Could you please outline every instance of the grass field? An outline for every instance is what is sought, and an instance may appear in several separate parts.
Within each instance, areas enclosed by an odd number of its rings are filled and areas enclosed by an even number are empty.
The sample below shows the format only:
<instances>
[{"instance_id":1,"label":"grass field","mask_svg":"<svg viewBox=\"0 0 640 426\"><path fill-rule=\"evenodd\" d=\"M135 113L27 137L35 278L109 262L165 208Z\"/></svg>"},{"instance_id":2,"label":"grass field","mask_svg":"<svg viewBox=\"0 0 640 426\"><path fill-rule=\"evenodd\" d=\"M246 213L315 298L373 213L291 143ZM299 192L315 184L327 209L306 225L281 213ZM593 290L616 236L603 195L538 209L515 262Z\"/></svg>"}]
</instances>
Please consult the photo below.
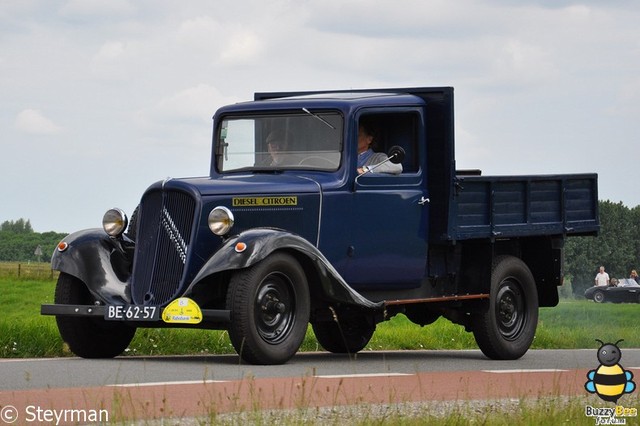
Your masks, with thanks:
<instances>
[{"instance_id":1,"label":"grass field","mask_svg":"<svg viewBox=\"0 0 640 426\"><path fill-rule=\"evenodd\" d=\"M555 308L541 308L538 328L532 349L579 348L598 348L595 339L614 342L624 338L621 348L640 347L640 334L638 330L638 316L640 312L640 304L598 304L585 300L564 300ZM55 281L50 279L38 280L0 277L0 357L37 357L70 356L59 336L54 317L39 315L40 304L53 302ZM379 324L373 337L365 350L428 349L466 349L477 348L472 334L465 332L462 327L441 319L426 327L416 326L401 314L389 321ZM225 331L173 329L139 329L125 354L134 355L169 354L234 353ZM306 351L321 350L310 329L300 350Z\"/></svg>"},{"instance_id":2,"label":"grass field","mask_svg":"<svg viewBox=\"0 0 640 426\"><path fill-rule=\"evenodd\" d=\"M58 272L51 269L50 263L38 262L0 262L0 279L5 279L9 278L23 280L21 279L40 280L57 280Z\"/></svg>"}]
</instances>

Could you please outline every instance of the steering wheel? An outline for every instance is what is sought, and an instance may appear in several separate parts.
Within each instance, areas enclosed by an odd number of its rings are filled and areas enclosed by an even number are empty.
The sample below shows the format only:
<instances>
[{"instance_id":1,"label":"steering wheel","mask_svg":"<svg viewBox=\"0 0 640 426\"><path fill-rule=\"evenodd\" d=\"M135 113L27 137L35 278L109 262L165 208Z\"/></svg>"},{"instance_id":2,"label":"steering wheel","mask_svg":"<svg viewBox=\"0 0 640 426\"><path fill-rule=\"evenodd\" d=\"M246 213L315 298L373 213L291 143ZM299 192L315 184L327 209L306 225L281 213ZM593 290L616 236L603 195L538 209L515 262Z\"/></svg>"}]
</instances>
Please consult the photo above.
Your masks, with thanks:
<instances>
[{"instance_id":1,"label":"steering wheel","mask_svg":"<svg viewBox=\"0 0 640 426\"><path fill-rule=\"evenodd\" d=\"M326 157L315 155L311 155L313 156L308 156L302 159L298 164L301 165L306 165L310 166L323 167L323 164L327 165L331 168L335 168L339 165L338 163L326 158Z\"/></svg>"}]
</instances>

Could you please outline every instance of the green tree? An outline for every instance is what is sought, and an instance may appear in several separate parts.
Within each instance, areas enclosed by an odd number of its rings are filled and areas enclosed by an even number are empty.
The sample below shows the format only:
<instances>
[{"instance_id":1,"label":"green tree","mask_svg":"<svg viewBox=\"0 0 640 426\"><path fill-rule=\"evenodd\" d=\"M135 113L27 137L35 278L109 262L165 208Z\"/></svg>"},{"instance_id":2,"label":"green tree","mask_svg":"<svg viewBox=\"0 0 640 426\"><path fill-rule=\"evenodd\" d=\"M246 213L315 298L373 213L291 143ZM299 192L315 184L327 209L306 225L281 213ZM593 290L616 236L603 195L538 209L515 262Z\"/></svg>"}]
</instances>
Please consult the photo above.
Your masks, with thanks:
<instances>
[{"instance_id":1,"label":"green tree","mask_svg":"<svg viewBox=\"0 0 640 426\"><path fill-rule=\"evenodd\" d=\"M640 231L638 227L640 215L640 208L636 207L632 210L620 203L614 203L608 200L599 202L601 231L598 237L576 237L567 239L565 255L565 272L571 278L574 295L581 296L586 288L592 286L599 266L604 265L611 278L620 278L627 277L631 269L637 268L636 264L640 247L639 241Z\"/></svg>"},{"instance_id":2,"label":"green tree","mask_svg":"<svg viewBox=\"0 0 640 426\"><path fill-rule=\"evenodd\" d=\"M57 233L53 232L39 233L34 232L32 228L29 220L20 219L16 221L6 221L0 225L0 261L30 261L47 260L52 254L57 244L66 234ZM36 250L40 246L40 251Z\"/></svg>"},{"instance_id":3,"label":"green tree","mask_svg":"<svg viewBox=\"0 0 640 426\"><path fill-rule=\"evenodd\" d=\"M597 240L602 250L601 254L603 258L602 264L606 267L610 276L620 278L627 277L635 262L636 257L635 253L636 247L634 236L636 227L633 221L631 210L620 202L615 204L609 201L600 203L601 223L603 230L601 237Z\"/></svg>"},{"instance_id":4,"label":"green tree","mask_svg":"<svg viewBox=\"0 0 640 426\"><path fill-rule=\"evenodd\" d=\"M634 255L633 264L628 267L628 269L633 269L640 270L640 206L637 206L631 209L631 219L632 225L631 238L633 239L634 251L633 250Z\"/></svg>"},{"instance_id":5,"label":"green tree","mask_svg":"<svg viewBox=\"0 0 640 426\"><path fill-rule=\"evenodd\" d=\"M31 225L30 220L26 220L22 218L15 221L7 221L3 222L0 226L0 231L3 231L19 233L32 233L34 232Z\"/></svg>"},{"instance_id":6,"label":"green tree","mask_svg":"<svg viewBox=\"0 0 640 426\"><path fill-rule=\"evenodd\" d=\"M593 285L594 278L596 274L597 257L595 254L597 250L597 239L592 237L574 237L568 239L565 245L565 273L571 282L572 290L575 296L581 296L587 288Z\"/></svg>"}]
</instances>

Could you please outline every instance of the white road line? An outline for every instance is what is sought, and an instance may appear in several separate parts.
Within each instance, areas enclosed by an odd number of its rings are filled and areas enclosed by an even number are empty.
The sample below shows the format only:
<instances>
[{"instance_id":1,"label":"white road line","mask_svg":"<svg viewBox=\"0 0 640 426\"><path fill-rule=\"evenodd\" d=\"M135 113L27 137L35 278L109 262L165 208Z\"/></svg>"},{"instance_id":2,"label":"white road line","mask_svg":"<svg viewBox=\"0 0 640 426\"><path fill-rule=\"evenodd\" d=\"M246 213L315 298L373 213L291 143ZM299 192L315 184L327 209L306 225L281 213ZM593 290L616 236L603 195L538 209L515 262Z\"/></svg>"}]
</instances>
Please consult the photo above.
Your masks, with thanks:
<instances>
[{"instance_id":1,"label":"white road line","mask_svg":"<svg viewBox=\"0 0 640 426\"><path fill-rule=\"evenodd\" d=\"M115 384L105 385L108 387L136 387L157 386L180 385L197 384L220 383L224 383L229 381L227 380L196 380L192 381L180 381L158 382L137 383Z\"/></svg>"},{"instance_id":2,"label":"white road line","mask_svg":"<svg viewBox=\"0 0 640 426\"><path fill-rule=\"evenodd\" d=\"M10 363L31 362L47 362L64 360L71 359L76 359L78 358L64 357L61 357L57 358L10 358L0 359L0 363Z\"/></svg>"},{"instance_id":3,"label":"white road line","mask_svg":"<svg viewBox=\"0 0 640 426\"><path fill-rule=\"evenodd\" d=\"M371 377L383 377L406 376L410 376L414 374L398 373L371 373L369 374L359 374L337 375L319 375L313 376L319 378L355 378L364 377L362 378Z\"/></svg>"},{"instance_id":4,"label":"white road line","mask_svg":"<svg viewBox=\"0 0 640 426\"><path fill-rule=\"evenodd\" d=\"M504 373L527 373L548 372L561 372L568 371L570 370L562 369L512 369L510 370L480 370L483 372L499 374Z\"/></svg>"}]
</instances>

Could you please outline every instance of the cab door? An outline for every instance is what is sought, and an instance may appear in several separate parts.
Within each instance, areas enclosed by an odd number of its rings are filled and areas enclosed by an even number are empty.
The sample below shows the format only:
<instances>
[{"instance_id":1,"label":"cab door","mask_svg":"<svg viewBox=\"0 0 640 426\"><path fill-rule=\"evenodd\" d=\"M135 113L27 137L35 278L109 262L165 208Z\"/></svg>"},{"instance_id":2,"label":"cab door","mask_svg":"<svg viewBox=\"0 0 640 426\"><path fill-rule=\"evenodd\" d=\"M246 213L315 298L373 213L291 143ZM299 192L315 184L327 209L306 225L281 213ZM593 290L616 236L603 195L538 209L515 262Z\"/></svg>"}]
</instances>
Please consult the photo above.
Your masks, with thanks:
<instances>
[{"instance_id":1,"label":"cab door","mask_svg":"<svg viewBox=\"0 0 640 426\"><path fill-rule=\"evenodd\" d=\"M416 177L394 176L363 176L358 181L356 191L352 196L351 213L353 226L349 234L347 253L347 265L344 276L347 282L356 289L379 290L417 287L425 275L427 248L428 205L425 201L426 195L420 180Z\"/></svg>"},{"instance_id":2,"label":"cab door","mask_svg":"<svg viewBox=\"0 0 640 426\"><path fill-rule=\"evenodd\" d=\"M358 118L376 121L379 127L375 149L386 153L393 145L401 146L406 153L401 174L395 175L374 172L355 177L353 188L346 201L349 207L348 215L352 225L348 231L347 256L344 278L354 289L371 290L380 290L418 287L425 275L427 261L429 210L426 176L420 166L424 155L420 149L423 138L419 109L405 109L395 112L382 112L368 111L361 114Z\"/></svg>"}]
</instances>

